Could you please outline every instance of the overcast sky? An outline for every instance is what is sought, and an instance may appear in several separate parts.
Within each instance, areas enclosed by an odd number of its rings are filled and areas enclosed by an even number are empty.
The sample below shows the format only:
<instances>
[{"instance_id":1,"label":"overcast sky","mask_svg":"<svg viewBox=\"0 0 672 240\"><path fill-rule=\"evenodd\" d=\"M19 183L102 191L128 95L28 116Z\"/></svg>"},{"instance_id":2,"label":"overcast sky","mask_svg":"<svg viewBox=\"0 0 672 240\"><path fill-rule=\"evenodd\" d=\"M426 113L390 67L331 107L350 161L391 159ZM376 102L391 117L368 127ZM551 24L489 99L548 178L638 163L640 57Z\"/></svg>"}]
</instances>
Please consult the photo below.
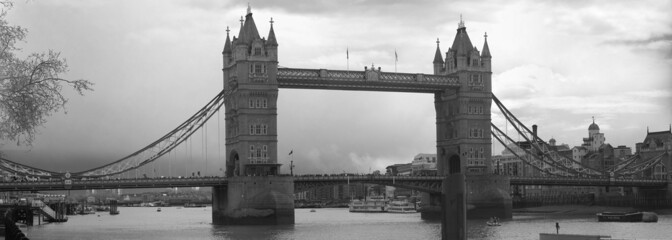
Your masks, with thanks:
<instances>
[{"instance_id":1,"label":"overcast sky","mask_svg":"<svg viewBox=\"0 0 672 240\"><path fill-rule=\"evenodd\" d=\"M253 16L262 36L267 36L272 16L279 45L279 66L296 68L347 69L346 48L350 48L350 70L362 70L373 63L384 71L394 72L394 52L399 53L398 72L431 73L437 38L441 40L440 47L444 53L452 43L462 13L472 43L481 51L486 31L493 65L493 93L527 125L538 124L541 137L574 146L581 144L593 116L609 144L633 147L644 139L648 127L653 131L668 130L672 115L672 1L512 1L443 1L439 0L405 1L292 1L251 1ZM228 25L233 36L239 32L240 17L246 13L247 2L216 1L18 1L8 15L9 23L29 29L27 41L21 44L24 54L55 49L67 59L71 70L64 77L95 82L95 90L82 97L69 90L67 111L52 114L31 148L6 142L0 148L11 160L51 170L81 171L116 160L147 145L185 120L219 92L222 85L222 51ZM290 149L298 173L326 173L382 171L387 165L410 162L415 154L436 152L435 113L432 94L296 90L280 89L278 102L279 162L284 164L283 171L288 172ZM208 175L221 174L218 169L224 167L224 113L208 123L207 152L203 146L201 132L195 133L191 147L179 146L177 152L154 166L163 174L183 175L193 171L204 171L207 159ZM505 124L493 108L493 123ZM218 139L218 121L222 132Z\"/></svg>"}]
</instances>

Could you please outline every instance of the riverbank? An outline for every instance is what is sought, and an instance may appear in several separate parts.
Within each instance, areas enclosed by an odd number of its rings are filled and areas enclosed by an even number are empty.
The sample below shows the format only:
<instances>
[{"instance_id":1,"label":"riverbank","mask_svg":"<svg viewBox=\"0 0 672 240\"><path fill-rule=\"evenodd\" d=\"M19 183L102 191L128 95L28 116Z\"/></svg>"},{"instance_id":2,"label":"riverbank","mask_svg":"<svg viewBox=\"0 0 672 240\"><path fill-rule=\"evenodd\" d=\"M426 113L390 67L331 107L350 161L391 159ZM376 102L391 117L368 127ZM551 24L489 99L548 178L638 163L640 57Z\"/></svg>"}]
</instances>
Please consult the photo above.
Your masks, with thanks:
<instances>
[{"instance_id":1,"label":"riverbank","mask_svg":"<svg viewBox=\"0 0 672 240\"><path fill-rule=\"evenodd\" d=\"M596 214L602 212L624 212L641 211L643 210L630 207L621 207L599 206L573 205L560 205L558 206L547 206L524 208L513 209L513 214L536 214L569 215L587 215ZM672 209L659 209L657 210L645 210L650 212L654 212L660 215L672 215Z\"/></svg>"}]
</instances>

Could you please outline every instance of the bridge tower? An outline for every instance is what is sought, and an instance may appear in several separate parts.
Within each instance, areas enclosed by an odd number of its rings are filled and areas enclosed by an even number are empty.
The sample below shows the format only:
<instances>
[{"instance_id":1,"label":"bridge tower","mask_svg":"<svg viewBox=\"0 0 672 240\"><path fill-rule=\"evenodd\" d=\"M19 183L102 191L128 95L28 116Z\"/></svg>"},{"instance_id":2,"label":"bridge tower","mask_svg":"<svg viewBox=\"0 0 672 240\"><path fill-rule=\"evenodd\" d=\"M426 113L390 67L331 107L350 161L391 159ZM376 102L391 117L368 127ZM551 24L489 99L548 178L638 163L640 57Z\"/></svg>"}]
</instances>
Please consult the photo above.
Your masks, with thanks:
<instances>
[{"instance_id":1,"label":"bridge tower","mask_svg":"<svg viewBox=\"0 0 672 240\"><path fill-rule=\"evenodd\" d=\"M277 160L277 109L278 83L276 78L278 62L278 45L273 28L272 18L267 40L261 37L257 28L249 6L246 15L241 21L239 35L230 39L228 26L226 40L222 54L223 58L223 87L225 91L226 167L226 176L230 178L228 187L213 189L213 224L294 224L293 197L293 180L290 176L283 177L277 176L280 165Z\"/></svg>"},{"instance_id":2,"label":"bridge tower","mask_svg":"<svg viewBox=\"0 0 672 240\"><path fill-rule=\"evenodd\" d=\"M481 53L472 43L467 33L464 21L460 20L454 40L444 57L441 53L438 39L434 62L434 74L454 76L458 77L462 87L456 89L449 89L435 94L435 101L437 132L437 166L439 173L443 175L464 174L466 178L466 197L469 210L467 214L470 218L490 217L511 218L511 199L509 195L509 182L507 178L493 175L491 160L491 139L490 126L491 122L492 84L491 56L487 40L487 32L484 36L484 43Z\"/></svg>"}]
</instances>

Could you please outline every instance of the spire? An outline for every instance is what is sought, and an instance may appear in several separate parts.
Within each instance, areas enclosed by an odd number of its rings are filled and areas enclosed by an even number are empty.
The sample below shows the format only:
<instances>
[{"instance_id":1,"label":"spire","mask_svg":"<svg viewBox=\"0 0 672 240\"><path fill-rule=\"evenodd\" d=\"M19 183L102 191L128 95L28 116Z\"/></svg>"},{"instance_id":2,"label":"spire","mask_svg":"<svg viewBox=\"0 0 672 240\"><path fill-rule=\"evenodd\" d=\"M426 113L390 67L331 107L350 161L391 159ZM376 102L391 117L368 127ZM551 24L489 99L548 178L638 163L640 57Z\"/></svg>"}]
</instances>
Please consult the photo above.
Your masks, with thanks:
<instances>
[{"instance_id":1,"label":"spire","mask_svg":"<svg viewBox=\"0 0 672 240\"><path fill-rule=\"evenodd\" d=\"M227 27L226 31L227 33L226 40L223 52L223 54L227 53L231 53L232 52L231 47L231 42L229 36L229 32L230 30L228 26Z\"/></svg>"},{"instance_id":2,"label":"spire","mask_svg":"<svg viewBox=\"0 0 672 240\"><path fill-rule=\"evenodd\" d=\"M460 22L458 25L457 33L453 42L453 44L451 48L457 53L455 54L459 56L461 55L465 56L469 54L473 49L473 46L468 35L466 31L466 28L462 19L462 16L460 16Z\"/></svg>"},{"instance_id":3,"label":"spire","mask_svg":"<svg viewBox=\"0 0 672 240\"><path fill-rule=\"evenodd\" d=\"M267 45L274 46L278 46L278 44L275 35L273 27L273 22L274 24L273 18L271 18L270 23L271 25L270 30L268 36Z\"/></svg>"},{"instance_id":4,"label":"spire","mask_svg":"<svg viewBox=\"0 0 672 240\"><path fill-rule=\"evenodd\" d=\"M438 38L437 37L437 42L436 40L437 46L435 54L435 57L433 63L436 64L443 64L444 62L442 58L442 56L439 45L440 42Z\"/></svg>"},{"instance_id":5,"label":"spire","mask_svg":"<svg viewBox=\"0 0 672 240\"><path fill-rule=\"evenodd\" d=\"M251 6L249 2L248 3L247 13L248 15L251 14Z\"/></svg>"},{"instance_id":6,"label":"spire","mask_svg":"<svg viewBox=\"0 0 672 240\"><path fill-rule=\"evenodd\" d=\"M487 31L484 36L485 39L482 54L481 52L481 57L486 57L490 58L491 56L489 48L487 41Z\"/></svg>"},{"instance_id":7,"label":"spire","mask_svg":"<svg viewBox=\"0 0 672 240\"><path fill-rule=\"evenodd\" d=\"M238 35L238 39L237 44L245 44L249 45L253 40L260 39L260 35L259 34L251 12L251 9L248 5L248 13L245 17L245 19L243 23L243 18L241 16L241 27L240 31Z\"/></svg>"}]
</instances>

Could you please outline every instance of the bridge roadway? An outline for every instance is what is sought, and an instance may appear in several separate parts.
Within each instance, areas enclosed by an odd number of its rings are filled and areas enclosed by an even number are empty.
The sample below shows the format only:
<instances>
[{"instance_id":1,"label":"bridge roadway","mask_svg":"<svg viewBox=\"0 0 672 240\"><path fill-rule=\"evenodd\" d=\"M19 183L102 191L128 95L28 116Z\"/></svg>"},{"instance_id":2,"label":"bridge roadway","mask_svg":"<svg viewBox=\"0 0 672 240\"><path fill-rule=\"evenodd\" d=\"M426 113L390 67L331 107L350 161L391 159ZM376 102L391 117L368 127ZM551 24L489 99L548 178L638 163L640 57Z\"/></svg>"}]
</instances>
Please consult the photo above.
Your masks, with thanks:
<instances>
[{"instance_id":1,"label":"bridge roadway","mask_svg":"<svg viewBox=\"0 0 672 240\"><path fill-rule=\"evenodd\" d=\"M228 184L228 179L224 177L200 177L198 178L140 178L97 180L72 180L71 184L66 184L62 181L4 182L0 182L0 192L13 191L44 191L67 190L102 189L158 188L193 187L201 187L224 186ZM440 192L443 178L439 176L419 176L353 175L349 176L333 175L303 175L294 177L295 192L307 190L311 188L323 186L353 183L370 183L411 189L428 192ZM545 185L568 186L599 186L665 188L669 181L662 179L649 180L635 179L619 179L585 178L581 179L573 178L516 177L510 179L510 185Z\"/></svg>"}]
</instances>

